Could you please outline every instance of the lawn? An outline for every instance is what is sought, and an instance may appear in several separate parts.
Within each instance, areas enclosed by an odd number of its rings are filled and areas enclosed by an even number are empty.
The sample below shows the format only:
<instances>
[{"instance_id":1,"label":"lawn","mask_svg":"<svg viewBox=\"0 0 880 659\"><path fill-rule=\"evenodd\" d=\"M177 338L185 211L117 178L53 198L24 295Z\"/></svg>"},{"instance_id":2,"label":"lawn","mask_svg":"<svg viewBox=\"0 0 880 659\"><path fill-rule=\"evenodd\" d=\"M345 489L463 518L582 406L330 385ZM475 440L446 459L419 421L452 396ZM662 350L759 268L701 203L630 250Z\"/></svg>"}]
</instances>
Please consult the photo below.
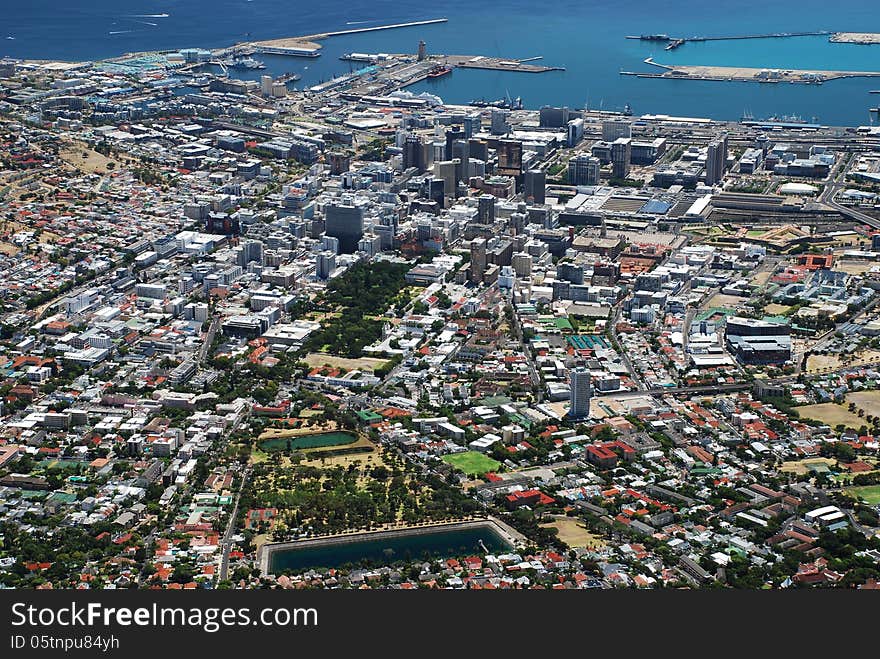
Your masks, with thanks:
<instances>
[{"instance_id":1,"label":"lawn","mask_svg":"<svg viewBox=\"0 0 880 659\"><path fill-rule=\"evenodd\" d=\"M845 492L849 495L857 499L862 500L871 505L876 505L880 504L880 485L873 485L871 486L852 487L846 489Z\"/></svg>"},{"instance_id":2,"label":"lawn","mask_svg":"<svg viewBox=\"0 0 880 659\"><path fill-rule=\"evenodd\" d=\"M604 540L587 529L581 521L572 518L556 516L554 523L541 524L541 528L554 528L558 531L557 537L571 547L576 548L583 547L593 549L602 548L605 544Z\"/></svg>"},{"instance_id":3,"label":"lawn","mask_svg":"<svg viewBox=\"0 0 880 659\"><path fill-rule=\"evenodd\" d=\"M849 412L846 405L839 405L835 403L824 403L805 406L799 406L797 410L801 418L810 418L825 424L833 428L840 424L850 428L857 429L866 424L866 421L855 414Z\"/></svg>"},{"instance_id":4,"label":"lawn","mask_svg":"<svg viewBox=\"0 0 880 659\"><path fill-rule=\"evenodd\" d=\"M497 470L500 466L499 462L484 455L477 452L469 451L467 452L457 453L443 456L442 460L469 475L478 475Z\"/></svg>"},{"instance_id":5,"label":"lawn","mask_svg":"<svg viewBox=\"0 0 880 659\"><path fill-rule=\"evenodd\" d=\"M343 368L347 370L355 370L353 369L374 371L386 365L389 360L364 357L357 359L345 358L327 354L315 353L309 353L304 360L310 367L321 367L325 365L338 368Z\"/></svg>"}]
</instances>

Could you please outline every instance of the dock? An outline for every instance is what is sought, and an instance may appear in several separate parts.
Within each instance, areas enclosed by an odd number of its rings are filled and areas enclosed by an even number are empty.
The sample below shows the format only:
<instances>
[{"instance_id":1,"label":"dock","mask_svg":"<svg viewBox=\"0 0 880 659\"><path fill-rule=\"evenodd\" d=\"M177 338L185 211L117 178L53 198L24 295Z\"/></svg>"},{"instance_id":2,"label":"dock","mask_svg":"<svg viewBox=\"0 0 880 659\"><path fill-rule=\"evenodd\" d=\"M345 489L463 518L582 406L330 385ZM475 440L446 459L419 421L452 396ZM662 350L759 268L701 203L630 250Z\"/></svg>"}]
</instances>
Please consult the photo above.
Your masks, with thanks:
<instances>
[{"instance_id":1,"label":"dock","mask_svg":"<svg viewBox=\"0 0 880 659\"><path fill-rule=\"evenodd\" d=\"M516 59L507 59L484 56L471 56L451 55L445 57L445 61L451 66L458 68L462 68L496 70L516 72L539 73L554 71L564 71L565 67L536 65L527 63L541 58L533 57L522 60Z\"/></svg>"}]
</instances>

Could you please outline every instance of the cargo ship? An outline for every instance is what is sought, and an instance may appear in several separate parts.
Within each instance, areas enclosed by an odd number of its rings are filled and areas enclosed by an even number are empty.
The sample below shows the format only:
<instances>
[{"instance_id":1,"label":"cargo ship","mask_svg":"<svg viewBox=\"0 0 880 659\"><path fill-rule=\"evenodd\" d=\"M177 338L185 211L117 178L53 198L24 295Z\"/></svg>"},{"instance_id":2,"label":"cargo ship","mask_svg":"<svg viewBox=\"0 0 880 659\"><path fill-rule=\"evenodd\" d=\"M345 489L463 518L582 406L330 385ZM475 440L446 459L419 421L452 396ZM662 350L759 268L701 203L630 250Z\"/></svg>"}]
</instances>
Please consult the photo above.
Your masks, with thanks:
<instances>
[{"instance_id":1,"label":"cargo ship","mask_svg":"<svg viewBox=\"0 0 880 659\"><path fill-rule=\"evenodd\" d=\"M645 34L637 36L627 36L627 39L634 39L646 41L671 41L673 38L666 34Z\"/></svg>"},{"instance_id":2,"label":"cargo ship","mask_svg":"<svg viewBox=\"0 0 880 659\"><path fill-rule=\"evenodd\" d=\"M438 78L446 75L452 72L452 68L448 66L444 65L437 65L428 72L427 77L432 78Z\"/></svg>"},{"instance_id":3,"label":"cargo ship","mask_svg":"<svg viewBox=\"0 0 880 659\"><path fill-rule=\"evenodd\" d=\"M246 69L250 70L265 69L266 65L262 62L249 57L247 58L243 58L235 59L230 63L227 64L228 67L238 69Z\"/></svg>"}]
</instances>

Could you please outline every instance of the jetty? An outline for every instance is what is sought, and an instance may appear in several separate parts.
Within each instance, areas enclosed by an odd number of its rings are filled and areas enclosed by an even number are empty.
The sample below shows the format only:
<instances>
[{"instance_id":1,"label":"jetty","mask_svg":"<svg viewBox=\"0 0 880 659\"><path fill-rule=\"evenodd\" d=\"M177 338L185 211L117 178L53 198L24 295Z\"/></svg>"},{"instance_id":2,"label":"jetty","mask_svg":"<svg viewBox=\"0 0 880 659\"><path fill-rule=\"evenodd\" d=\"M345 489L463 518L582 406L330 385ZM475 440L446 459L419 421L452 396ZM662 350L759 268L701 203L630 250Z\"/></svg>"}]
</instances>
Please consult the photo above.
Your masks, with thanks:
<instances>
[{"instance_id":1,"label":"jetty","mask_svg":"<svg viewBox=\"0 0 880 659\"><path fill-rule=\"evenodd\" d=\"M821 30L819 31L782 32L759 34L706 36L680 37L675 37L664 34L656 34L635 36L631 35L625 38L638 40L668 42L664 50L674 50L689 42L723 41L730 40L768 39L835 35L830 31ZM836 40L832 37L832 41Z\"/></svg>"},{"instance_id":2,"label":"jetty","mask_svg":"<svg viewBox=\"0 0 880 659\"><path fill-rule=\"evenodd\" d=\"M297 57L319 57L321 46L319 41L333 37L355 34L412 27L438 24L447 22L448 18L436 18L425 20L339 30L300 36L240 43L232 47L240 52L282 55Z\"/></svg>"}]
</instances>

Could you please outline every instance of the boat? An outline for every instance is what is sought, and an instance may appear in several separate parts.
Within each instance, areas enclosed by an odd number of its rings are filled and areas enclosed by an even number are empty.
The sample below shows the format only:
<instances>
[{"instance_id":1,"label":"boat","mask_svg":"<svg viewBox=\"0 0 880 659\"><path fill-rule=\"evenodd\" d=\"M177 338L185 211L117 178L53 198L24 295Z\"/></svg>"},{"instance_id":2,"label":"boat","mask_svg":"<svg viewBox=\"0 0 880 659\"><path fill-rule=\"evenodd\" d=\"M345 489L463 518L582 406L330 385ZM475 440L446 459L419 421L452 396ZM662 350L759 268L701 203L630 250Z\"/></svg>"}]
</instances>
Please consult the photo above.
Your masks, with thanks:
<instances>
[{"instance_id":1,"label":"boat","mask_svg":"<svg viewBox=\"0 0 880 659\"><path fill-rule=\"evenodd\" d=\"M868 94L880 94L880 90L869 90Z\"/></svg>"},{"instance_id":2,"label":"boat","mask_svg":"<svg viewBox=\"0 0 880 659\"><path fill-rule=\"evenodd\" d=\"M623 109L623 115L626 116L632 116L632 109L629 103L626 103Z\"/></svg>"},{"instance_id":3,"label":"boat","mask_svg":"<svg viewBox=\"0 0 880 659\"><path fill-rule=\"evenodd\" d=\"M671 37L666 34L649 34L647 35L640 35L639 39L646 41L670 41Z\"/></svg>"},{"instance_id":4,"label":"boat","mask_svg":"<svg viewBox=\"0 0 880 659\"><path fill-rule=\"evenodd\" d=\"M436 65L428 72L427 77L432 78L438 78L446 75L452 72L452 68L448 66L444 65Z\"/></svg>"},{"instance_id":5,"label":"boat","mask_svg":"<svg viewBox=\"0 0 880 659\"><path fill-rule=\"evenodd\" d=\"M249 58L239 58L235 59L228 65L230 68L254 70L259 69L265 69L266 65L262 62L253 58L247 57Z\"/></svg>"},{"instance_id":6,"label":"boat","mask_svg":"<svg viewBox=\"0 0 880 659\"><path fill-rule=\"evenodd\" d=\"M869 108L869 111L873 113L880 113L880 108L876 107L872 108Z\"/></svg>"}]
</instances>

